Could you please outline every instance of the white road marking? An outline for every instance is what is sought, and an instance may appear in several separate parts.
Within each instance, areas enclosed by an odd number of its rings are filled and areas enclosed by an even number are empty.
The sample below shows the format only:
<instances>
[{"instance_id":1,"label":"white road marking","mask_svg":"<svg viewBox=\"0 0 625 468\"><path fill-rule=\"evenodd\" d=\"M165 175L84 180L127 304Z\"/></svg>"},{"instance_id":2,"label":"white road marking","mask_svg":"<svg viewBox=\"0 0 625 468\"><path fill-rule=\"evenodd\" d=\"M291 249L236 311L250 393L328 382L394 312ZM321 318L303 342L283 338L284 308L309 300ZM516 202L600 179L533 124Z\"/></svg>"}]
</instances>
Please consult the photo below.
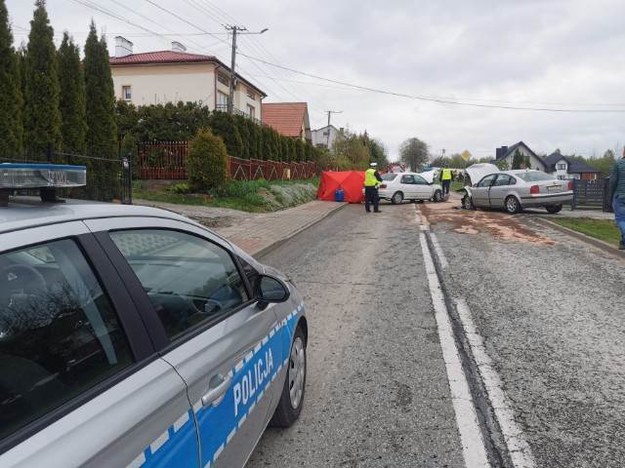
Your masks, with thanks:
<instances>
[{"instance_id":1,"label":"white road marking","mask_svg":"<svg viewBox=\"0 0 625 468\"><path fill-rule=\"evenodd\" d=\"M462 368L461 361L457 350L447 309L441 288L424 232L419 234L424 259L430 292L435 313L439 336L447 373L456 420L461 440L465 464L467 468L490 467L480 427L467 380Z\"/></svg>"},{"instance_id":2,"label":"white road marking","mask_svg":"<svg viewBox=\"0 0 625 468\"><path fill-rule=\"evenodd\" d=\"M531 450L521 430L516 422L507 397L504 392L500 378L492 365L492 361L486 351L482 337L478 333L473 321L470 309L463 299L459 299L456 303L458 313L478 368L496 417L504 437L513 465L517 468L532 468L536 466Z\"/></svg>"},{"instance_id":3,"label":"white road marking","mask_svg":"<svg viewBox=\"0 0 625 468\"><path fill-rule=\"evenodd\" d=\"M446 270L448 267L448 263L441 248L437 238L433 231L430 235L434 249L436 253L438 259L442 270Z\"/></svg>"}]
</instances>

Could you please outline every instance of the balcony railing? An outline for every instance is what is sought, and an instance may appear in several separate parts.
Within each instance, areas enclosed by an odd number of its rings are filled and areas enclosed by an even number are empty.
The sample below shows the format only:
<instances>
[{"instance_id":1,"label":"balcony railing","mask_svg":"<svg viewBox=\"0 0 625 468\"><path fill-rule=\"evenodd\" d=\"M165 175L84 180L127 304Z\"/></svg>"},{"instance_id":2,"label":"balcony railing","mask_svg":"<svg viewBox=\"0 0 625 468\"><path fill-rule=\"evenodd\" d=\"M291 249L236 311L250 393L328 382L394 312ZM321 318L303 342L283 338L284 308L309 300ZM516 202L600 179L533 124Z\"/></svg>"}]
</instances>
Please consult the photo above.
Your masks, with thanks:
<instances>
[{"instance_id":1,"label":"balcony railing","mask_svg":"<svg viewBox=\"0 0 625 468\"><path fill-rule=\"evenodd\" d=\"M260 125L262 124L261 120L251 116L247 113L237 108L233 108L233 112L235 115L239 115L247 118L251 120ZM228 110L228 105L226 104L217 104L215 110L218 111L223 112L227 112Z\"/></svg>"}]
</instances>

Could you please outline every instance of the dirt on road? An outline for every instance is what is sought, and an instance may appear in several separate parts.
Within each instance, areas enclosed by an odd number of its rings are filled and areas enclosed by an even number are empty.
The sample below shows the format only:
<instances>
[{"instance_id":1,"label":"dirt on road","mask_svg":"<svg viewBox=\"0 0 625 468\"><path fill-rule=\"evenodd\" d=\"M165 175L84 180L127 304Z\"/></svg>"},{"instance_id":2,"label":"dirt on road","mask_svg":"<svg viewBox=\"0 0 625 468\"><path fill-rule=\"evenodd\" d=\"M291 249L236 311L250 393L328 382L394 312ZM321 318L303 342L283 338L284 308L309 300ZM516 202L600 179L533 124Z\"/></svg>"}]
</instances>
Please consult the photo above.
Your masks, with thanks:
<instances>
[{"instance_id":1,"label":"dirt on road","mask_svg":"<svg viewBox=\"0 0 625 468\"><path fill-rule=\"evenodd\" d=\"M506 213L493 211L467 210L461 208L458 200L452 200L440 203L426 203L419 205L419 210L429 223L433 225L445 223L451 225L453 231L462 234L473 235L481 233L488 233L498 239L516 242L524 242L542 245L551 245L556 244L554 240L539 234L526 226L520 217L510 215Z\"/></svg>"}]
</instances>

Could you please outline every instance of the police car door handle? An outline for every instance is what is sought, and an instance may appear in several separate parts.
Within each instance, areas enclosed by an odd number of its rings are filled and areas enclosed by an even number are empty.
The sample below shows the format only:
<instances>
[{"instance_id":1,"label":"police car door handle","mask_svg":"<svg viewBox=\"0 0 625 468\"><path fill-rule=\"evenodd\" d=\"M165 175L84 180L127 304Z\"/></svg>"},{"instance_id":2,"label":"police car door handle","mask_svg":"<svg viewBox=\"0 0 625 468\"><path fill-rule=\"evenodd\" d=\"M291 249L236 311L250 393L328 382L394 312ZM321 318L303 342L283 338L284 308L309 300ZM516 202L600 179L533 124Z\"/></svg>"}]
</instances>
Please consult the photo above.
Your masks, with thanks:
<instances>
[{"instance_id":1,"label":"police car door handle","mask_svg":"<svg viewBox=\"0 0 625 468\"><path fill-rule=\"evenodd\" d=\"M233 377L229 376L224 377L221 375L216 376L223 381L216 387L211 389L205 394L201 397L202 405L205 406L218 406L224 398L226 392L230 386Z\"/></svg>"}]
</instances>

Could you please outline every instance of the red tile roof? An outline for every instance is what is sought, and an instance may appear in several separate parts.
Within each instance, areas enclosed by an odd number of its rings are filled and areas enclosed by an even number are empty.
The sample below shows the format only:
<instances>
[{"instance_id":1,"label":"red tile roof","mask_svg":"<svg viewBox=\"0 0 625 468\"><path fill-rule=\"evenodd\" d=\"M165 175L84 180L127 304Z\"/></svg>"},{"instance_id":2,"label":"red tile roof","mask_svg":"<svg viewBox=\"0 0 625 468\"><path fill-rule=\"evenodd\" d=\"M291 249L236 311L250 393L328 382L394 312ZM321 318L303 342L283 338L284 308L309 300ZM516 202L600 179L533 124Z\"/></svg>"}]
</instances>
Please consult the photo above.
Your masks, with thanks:
<instances>
[{"instance_id":1,"label":"red tile roof","mask_svg":"<svg viewBox=\"0 0 625 468\"><path fill-rule=\"evenodd\" d=\"M110 65L126 65L141 64L164 63L171 63L206 62L219 62L214 56L210 56L181 52L169 51L165 50L145 53L131 54L124 57L110 57Z\"/></svg>"},{"instance_id":2,"label":"red tile roof","mask_svg":"<svg viewBox=\"0 0 625 468\"><path fill-rule=\"evenodd\" d=\"M282 135L292 137L300 137L305 120L305 116L307 112L307 104L304 102L294 102L290 103L262 103L262 122L270 126Z\"/></svg>"}]
</instances>

